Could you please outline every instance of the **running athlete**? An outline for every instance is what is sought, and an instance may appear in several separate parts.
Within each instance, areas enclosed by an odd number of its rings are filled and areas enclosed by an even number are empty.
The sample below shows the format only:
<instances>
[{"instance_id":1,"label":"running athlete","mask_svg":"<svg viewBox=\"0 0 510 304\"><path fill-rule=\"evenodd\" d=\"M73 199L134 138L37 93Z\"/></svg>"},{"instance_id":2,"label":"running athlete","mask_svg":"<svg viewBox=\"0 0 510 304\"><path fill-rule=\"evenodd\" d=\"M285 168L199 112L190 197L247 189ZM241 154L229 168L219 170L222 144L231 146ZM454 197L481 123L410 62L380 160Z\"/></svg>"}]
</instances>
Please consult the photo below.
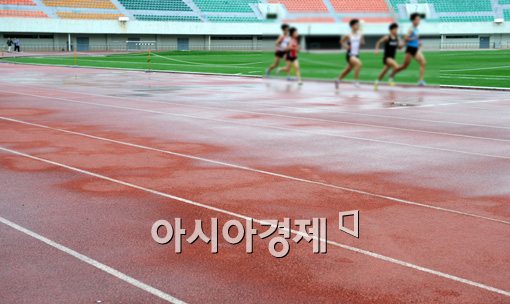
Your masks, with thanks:
<instances>
[{"instance_id":1,"label":"running athlete","mask_svg":"<svg viewBox=\"0 0 510 304\"><path fill-rule=\"evenodd\" d=\"M279 66L280 62L281 59L285 58L287 53L286 50L288 46L291 39L289 35L289 25L284 23L281 27L282 31L282 33L277 40L275 46L275 48L276 46L274 63L268 68L267 68L265 73L267 78L268 77L269 77L272 70Z\"/></svg>"},{"instance_id":2,"label":"running athlete","mask_svg":"<svg viewBox=\"0 0 510 304\"><path fill-rule=\"evenodd\" d=\"M424 79L426 64L426 60L423 54L420 50L421 44L419 37L419 32L418 28L420 24L421 20L420 14L416 13L412 13L410 17L413 26L409 30L405 37L405 41L407 46L406 51L406 55L403 64L392 72L390 76L390 84L394 85L394 78L396 74L406 69L407 69L413 58L420 64L419 86L423 86L426 85Z\"/></svg>"},{"instance_id":3,"label":"running athlete","mask_svg":"<svg viewBox=\"0 0 510 304\"><path fill-rule=\"evenodd\" d=\"M335 82L335 86L338 91L340 83L353 69L355 73L354 78L355 80L354 84L358 87L359 85L358 81L360 72L362 66L362 62L359 58L360 48L365 43L363 34L360 29L360 21L357 19L352 19L349 24L351 28L351 33L342 37L340 43L347 51L346 58L348 65Z\"/></svg>"},{"instance_id":4,"label":"running athlete","mask_svg":"<svg viewBox=\"0 0 510 304\"><path fill-rule=\"evenodd\" d=\"M399 27L397 23L392 23L389 28L390 33L386 36L382 37L376 44L375 49L375 54L378 55L379 51L380 45L384 43L384 52L383 63L384 67L375 83L375 90L378 90L379 83L384 77L390 69L394 70L398 68L398 64L395 59L397 53L397 49L400 49L404 46L399 43L398 32L398 27Z\"/></svg>"},{"instance_id":5,"label":"running athlete","mask_svg":"<svg viewBox=\"0 0 510 304\"><path fill-rule=\"evenodd\" d=\"M287 58L286 56L287 63L286 67L279 70L279 72L283 72L290 73L291 67L293 67L295 72L298 79L298 84L302 86L302 82L298 56L300 49L299 40L299 36L298 32L296 28L292 27L289 31L289 36L290 34L291 39L287 48Z\"/></svg>"}]
</instances>

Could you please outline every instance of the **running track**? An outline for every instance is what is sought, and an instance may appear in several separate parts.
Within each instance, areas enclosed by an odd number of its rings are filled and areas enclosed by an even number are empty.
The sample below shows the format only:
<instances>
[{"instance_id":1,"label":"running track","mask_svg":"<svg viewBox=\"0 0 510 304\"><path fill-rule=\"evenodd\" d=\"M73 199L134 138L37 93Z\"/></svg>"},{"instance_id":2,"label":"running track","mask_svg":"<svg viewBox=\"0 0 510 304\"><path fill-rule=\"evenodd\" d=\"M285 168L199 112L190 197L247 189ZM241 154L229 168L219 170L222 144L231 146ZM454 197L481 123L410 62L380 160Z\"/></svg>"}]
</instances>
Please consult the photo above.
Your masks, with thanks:
<instances>
[{"instance_id":1,"label":"running track","mask_svg":"<svg viewBox=\"0 0 510 304\"><path fill-rule=\"evenodd\" d=\"M510 303L510 290L510 102L509 93L495 92L407 88L384 88L375 93L367 85L358 90L347 84L336 94L331 84L310 82L299 88L293 83L244 78L0 64L0 241L0 298L7 303L207 303ZM255 240L253 254L245 254L244 243L235 247L220 241L220 254L213 255L205 244L184 245L182 255L173 253L173 244L157 245L150 236L150 229L155 220L180 217L192 232L194 219L219 218L220 222L248 217L256 220L328 217L328 254L313 255L310 243L293 244L288 258L276 259L267 250L268 240ZM360 210L361 237L357 239L337 231L338 211ZM393 102L414 104L408 107L395 106Z\"/></svg>"}]
</instances>

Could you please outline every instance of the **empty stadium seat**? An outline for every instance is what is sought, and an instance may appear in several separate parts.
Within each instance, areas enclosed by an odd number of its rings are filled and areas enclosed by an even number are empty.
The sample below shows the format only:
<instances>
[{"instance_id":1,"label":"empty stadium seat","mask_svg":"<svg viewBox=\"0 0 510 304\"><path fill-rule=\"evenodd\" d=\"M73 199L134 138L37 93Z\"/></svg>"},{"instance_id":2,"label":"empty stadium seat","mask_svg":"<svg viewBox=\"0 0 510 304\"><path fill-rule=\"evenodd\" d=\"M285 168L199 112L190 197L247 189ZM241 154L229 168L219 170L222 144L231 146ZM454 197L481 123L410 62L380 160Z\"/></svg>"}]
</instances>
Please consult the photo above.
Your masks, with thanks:
<instances>
[{"instance_id":1,"label":"empty stadium seat","mask_svg":"<svg viewBox=\"0 0 510 304\"><path fill-rule=\"evenodd\" d=\"M43 0L43 2L46 6L59 7L87 8L108 9L116 9L115 5L109 0Z\"/></svg>"},{"instance_id":2,"label":"empty stadium seat","mask_svg":"<svg viewBox=\"0 0 510 304\"><path fill-rule=\"evenodd\" d=\"M198 8L204 12L254 12L250 5L251 4L257 4L261 2L258 0L194 0L194 2L198 7Z\"/></svg>"},{"instance_id":3,"label":"empty stadium seat","mask_svg":"<svg viewBox=\"0 0 510 304\"><path fill-rule=\"evenodd\" d=\"M202 20L197 16L184 16L176 15L172 16L160 15L149 15L137 14L133 16L138 20L145 21L171 21L192 22L198 22Z\"/></svg>"},{"instance_id":4,"label":"empty stadium seat","mask_svg":"<svg viewBox=\"0 0 510 304\"><path fill-rule=\"evenodd\" d=\"M274 0L270 3L279 3L285 6L286 9L290 12L328 12L327 8L323 1L311 0Z\"/></svg>"},{"instance_id":5,"label":"empty stadium seat","mask_svg":"<svg viewBox=\"0 0 510 304\"><path fill-rule=\"evenodd\" d=\"M57 12L57 14L60 18L65 19L87 19L102 20L106 20L111 19L115 20L124 15L120 14L112 14L90 13L86 13L66 12Z\"/></svg>"},{"instance_id":6,"label":"empty stadium seat","mask_svg":"<svg viewBox=\"0 0 510 304\"><path fill-rule=\"evenodd\" d=\"M468 0L470 1L462 0L447 0L449 1L441 0L427 0L426 3L433 4L436 12L475 12L488 11L492 11L492 7L491 0Z\"/></svg>"},{"instance_id":7,"label":"empty stadium seat","mask_svg":"<svg viewBox=\"0 0 510 304\"><path fill-rule=\"evenodd\" d=\"M116 1L108 0L42 0L38 1L30 0L0 0L1 17L32 17L37 18L50 16L65 19L116 19L128 12L134 19L142 21L222 22L265 22L258 9L258 5L262 3L280 3L287 11L286 21L291 22L323 23L344 22L355 16L370 23L384 23L391 22L395 17L407 20L405 4L426 3L432 7L431 16L428 16L429 22L491 22L496 17L500 17L501 8L506 21L510 19L508 6L497 8L493 5L510 5L510 0L476 0L471 1L461 0L309 0L120 0ZM37 7L35 12L33 7Z\"/></svg>"},{"instance_id":8,"label":"empty stadium seat","mask_svg":"<svg viewBox=\"0 0 510 304\"><path fill-rule=\"evenodd\" d=\"M118 0L126 9L131 10L144 10L165 11L191 11L191 8L185 3L181 0Z\"/></svg>"},{"instance_id":9,"label":"empty stadium seat","mask_svg":"<svg viewBox=\"0 0 510 304\"><path fill-rule=\"evenodd\" d=\"M214 22L236 22L240 23L247 22L262 22L266 20L259 19L255 17L240 17L232 16L234 17L226 16L210 16L209 15L208 20Z\"/></svg>"},{"instance_id":10,"label":"empty stadium seat","mask_svg":"<svg viewBox=\"0 0 510 304\"><path fill-rule=\"evenodd\" d=\"M336 12L389 12L388 7L385 0L368 0L370 1L362 0L330 0Z\"/></svg>"},{"instance_id":11,"label":"empty stadium seat","mask_svg":"<svg viewBox=\"0 0 510 304\"><path fill-rule=\"evenodd\" d=\"M33 18L47 18L48 16L42 12L40 11L17 10L16 10L0 10L0 17L12 17Z\"/></svg>"},{"instance_id":12,"label":"empty stadium seat","mask_svg":"<svg viewBox=\"0 0 510 304\"><path fill-rule=\"evenodd\" d=\"M0 0L0 5L14 5L31 6L35 6L36 4L31 0Z\"/></svg>"}]
</instances>

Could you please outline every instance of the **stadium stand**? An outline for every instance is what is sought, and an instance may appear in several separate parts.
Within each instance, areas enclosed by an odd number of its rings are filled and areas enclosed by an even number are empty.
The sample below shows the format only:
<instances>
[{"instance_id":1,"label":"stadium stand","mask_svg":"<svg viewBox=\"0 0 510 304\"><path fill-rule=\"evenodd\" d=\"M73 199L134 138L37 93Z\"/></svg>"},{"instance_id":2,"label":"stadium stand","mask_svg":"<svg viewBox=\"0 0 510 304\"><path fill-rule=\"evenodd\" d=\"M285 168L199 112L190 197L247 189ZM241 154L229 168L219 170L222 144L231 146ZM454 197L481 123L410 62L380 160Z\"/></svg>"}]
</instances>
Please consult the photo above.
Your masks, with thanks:
<instances>
[{"instance_id":1,"label":"stadium stand","mask_svg":"<svg viewBox=\"0 0 510 304\"><path fill-rule=\"evenodd\" d=\"M151 15L137 14L133 16L138 20L145 21L171 21L192 22L199 22L202 20L197 16L178 16L180 15L173 16L155 15Z\"/></svg>"},{"instance_id":2,"label":"stadium stand","mask_svg":"<svg viewBox=\"0 0 510 304\"><path fill-rule=\"evenodd\" d=\"M62 7L83 8L106 9L116 9L115 5L111 1L107 0L92 0L94 1L86 0L44 0L42 1L46 6L57 7Z\"/></svg>"},{"instance_id":3,"label":"stadium stand","mask_svg":"<svg viewBox=\"0 0 510 304\"><path fill-rule=\"evenodd\" d=\"M387 4L385 0L358 1L346 0L330 0L336 12L382 12L387 13L389 12Z\"/></svg>"},{"instance_id":4,"label":"stadium stand","mask_svg":"<svg viewBox=\"0 0 510 304\"><path fill-rule=\"evenodd\" d=\"M68 19L116 19L121 16L127 16L131 19L143 21L221 22L261 22L266 21L259 8L259 3L281 4L285 21L294 22L320 23L343 22L355 15L367 22L387 22L395 19L405 21L409 13L407 4L428 4L430 13L426 18L432 22L490 22L497 18L504 18L509 21L510 0L478 0L474 1L458 0L307 0L114 0L43 0L39 1L27 0L0 0L0 17L29 17L36 18L45 17Z\"/></svg>"},{"instance_id":5,"label":"stadium stand","mask_svg":"<svg viewBox=\"0 0 510 304\"><path fill-rule=\"evenodd\" d=\"M206 12L231 12L229 13L237 12L252 13L253 10L250 4L256 4L261 2L258 0L222 0L218 1L212 0L194 0L194 2L201 11Z\"/></svg>"},{"instance_id":6,"label":"stadium stand","mask_svg":"<svg viewBox=\"0 0 510 304\"><path fill-rule=\"evenodd\" d=\"M278 3L282 4L286 8L288 12L297 13L295 12L306 13L311 13L320 12L327 13L328 9L323 1L307 0L282 0L278 1L271 1L271 3Z\"/></svg>"},{"instance_id":7,"label":"stadium stand","mask_svg":"<svg viewBox=\"0 0 510 304\"><path fill-rule=\"evenodd\" d=\"M102 14L86 13L64 12L58 12L57 14L59 18L66 19L83 19L102 20L106 20L110 19L115 20L124 15L119 14Z\"/></svg>"},{"instance_id":8,"label":"stadium stand","mask_svg":"<svg viewBox=\"0 0 510 304\"><path fill-rule=\"evenodd\" d=\"M35 6L36 4L31 0L0 0L0 5L18 5L31 6Z\"/></svg>"},{"instance_id":9,"label":"stadium stand","mask_svg":"<svg viewBox=\"0 0 510 304\"><path fill-rule=\"evenodd\" d=\"M122 0L118 1L128 10L137 10L160 11L191 11L191 8L181 0L156 0L158 1L150 0Z\"/></svg>"},{"instance_id":10,"label":"stadium stand","mask_svg":"<svg viewBox=\"0 0 510 304\"><path fill-rule=\"evenodd\" d=\"M48 16L42 12L40 11L17 10L16 10L0 10L0 17L11 17L34 18L47 18Z\"/></svg>"}]
</instances>

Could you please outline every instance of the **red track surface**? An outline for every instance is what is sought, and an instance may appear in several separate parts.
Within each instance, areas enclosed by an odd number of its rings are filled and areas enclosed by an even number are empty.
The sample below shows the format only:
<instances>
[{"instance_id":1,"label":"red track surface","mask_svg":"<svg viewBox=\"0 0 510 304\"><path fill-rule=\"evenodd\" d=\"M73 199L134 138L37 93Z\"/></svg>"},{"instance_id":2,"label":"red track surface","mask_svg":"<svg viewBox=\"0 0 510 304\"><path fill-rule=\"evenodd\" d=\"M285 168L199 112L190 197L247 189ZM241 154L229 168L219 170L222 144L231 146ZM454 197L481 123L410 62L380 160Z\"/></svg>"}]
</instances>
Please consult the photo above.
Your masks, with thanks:
<instances>
[{"instance_id":1,"label":"red track surface","mask_svg":"<svg viewBox=\"0 0 510 304\"><path fill-rule=\"evenodd\" d=\"M164 294L189 303L263 303L267 302L318 303L508 303L510 299L510 124L509 93L407 88L386 88L374 93L369 86L357 91L348 85L336 94L329 83L307 83L299 90L295 84L257 79L12 65L2 64L0 69L2 89L0 93L0 237L0 298L7 303L142 303L164 302ZM237 218L229 212L261 220L289 217L293 219L328 218L328 254L314 256L310 243L293 244L288 258L274 259L267 250L268 240L255 239L254 254L246 254L243 245L233 246L221 241L219 254L213 255L205 244L184 245L182 255L173 253L173 243L161 247L150 238L150 229L155 220L181 217L191 233L194 219L220 218L220 222ZM115 276L40 241L40 235L148 285L141 287ZM337 230L338 211L360 210L361 237L357 240ZM392 102L416 104L412 107L395 107ZM155 296L150 287L162 292Z\"/></svg>"}]
</instances>

